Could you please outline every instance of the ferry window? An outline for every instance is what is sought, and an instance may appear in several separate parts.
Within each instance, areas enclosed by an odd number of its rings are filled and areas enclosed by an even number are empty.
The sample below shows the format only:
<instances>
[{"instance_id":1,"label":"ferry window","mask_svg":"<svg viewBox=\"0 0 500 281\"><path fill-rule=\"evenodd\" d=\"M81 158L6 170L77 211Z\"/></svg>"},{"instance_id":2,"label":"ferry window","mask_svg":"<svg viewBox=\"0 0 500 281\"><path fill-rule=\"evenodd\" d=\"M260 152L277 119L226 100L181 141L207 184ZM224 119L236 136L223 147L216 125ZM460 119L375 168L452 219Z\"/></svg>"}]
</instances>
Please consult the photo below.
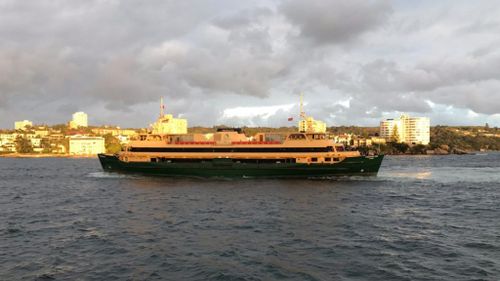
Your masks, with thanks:
<instances>
[{"instance_id":1,"label":"ferry window","mask_svg":"<svg viewBox=\"0 0 500 281\"><path fill-rule=\"evenodd\" d=\"M331 157L325 157L325 162L330 162L331 161Z\"/></svg>"},{"instance_id":2,"label":"ferry window","mask_svg":"<svg viewBox=\"0 0 500 281\"><path fill-rule=\"evenodd\" d=\"M337 158L333 158L333 161L339 161L341 159Z\"/></svg>"},{"instance_id":3,"label":"ferry window","mask_svg":"<svg viewBox=\"0 0 500 281\"><path fill-rule=\"evenodd\" d=\"M315 157L314 157L312 158L311 159L312 162L316 162L319 160Z\"/></svg>"},{"instance_id":4,"label":"ferry window","mask_svg":"<svg viewBox=\"0 0 500 281\"><path fill-rule=\"evenodd\" d=\"M289 139L294 140L305 139L305 136L302 134L291 134L289 137Z\"/></svg>"}]
</instances>

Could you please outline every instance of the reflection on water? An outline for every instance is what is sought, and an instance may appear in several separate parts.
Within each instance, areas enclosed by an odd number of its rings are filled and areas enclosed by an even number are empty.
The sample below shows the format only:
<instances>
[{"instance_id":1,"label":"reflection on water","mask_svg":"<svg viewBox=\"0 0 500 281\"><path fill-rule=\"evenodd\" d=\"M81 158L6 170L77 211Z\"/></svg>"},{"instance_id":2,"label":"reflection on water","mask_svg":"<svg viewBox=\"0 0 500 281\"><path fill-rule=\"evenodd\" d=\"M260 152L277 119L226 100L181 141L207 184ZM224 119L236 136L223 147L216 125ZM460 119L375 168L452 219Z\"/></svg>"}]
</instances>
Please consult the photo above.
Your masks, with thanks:
<instances>
[{"instance_id":1,"label":"reflection on water","mask_svg":"<svg viewBox=\"0 0 500 281\"><path fill-rule=\"evenodd\" d=\"M380 176L383 178L398 178L417 179L431 179L432 177L432 173L431 171L411 172L402 172L395 171L391 172L382 172Z\"/></svg>"},{"instance_id":2,"label":"reflection on water","mask_svg":"<svg viewBox=\"0 0 500 281\"><path fill-rule=\"evenodd\" d=\"M413 171L409 168L389 170L390 171L381 171L379 175L382 178L396 180L405 180L409 181L417 179L420 180L429 180L442 183L470 182L474 182L478 183L483 182L500 182L500 168L482 167L484 168L460 167L433 167L432 169Z\"/></svg>"},{"instance_id":3,"label":"reflection on water","mask_svg":"<svg viewBox=\"0 0 500 281\"><path fill-rule=\"evenodd\" d=\"M498 153L492 153L485 155L461 155L416 157L412 156L389 156L385 158L379 173L379 177L387 180L408 181L417 180L432 181L442 183L472 182L476 183L487 182L500 182L500 164L496 159L500 157Z\"/></svg>"}]
</instances>

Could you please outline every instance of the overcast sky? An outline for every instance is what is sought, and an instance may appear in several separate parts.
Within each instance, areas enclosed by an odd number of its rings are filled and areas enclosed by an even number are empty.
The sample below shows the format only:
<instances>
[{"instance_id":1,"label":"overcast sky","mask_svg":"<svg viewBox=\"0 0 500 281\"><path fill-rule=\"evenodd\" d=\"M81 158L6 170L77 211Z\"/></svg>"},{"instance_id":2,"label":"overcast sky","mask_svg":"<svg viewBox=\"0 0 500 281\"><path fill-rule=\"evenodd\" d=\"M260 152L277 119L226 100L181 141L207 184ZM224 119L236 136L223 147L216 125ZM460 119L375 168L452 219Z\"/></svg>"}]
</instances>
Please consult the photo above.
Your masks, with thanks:
<instances>
[{"instance_id":1,"label":"overcast sky","mask_svg":"<svg viewBox=\"0 0 500 281\"><path fill-rule=\"evenodd\" d=\"M37 123L55 124L67 122L75 111L88 112L90 125L115 124L124 127L145 127L157 118L160 96L165 97L166 111L188 119L190 125L212 126L216 124L266 126L295 125L286 118L298 116L299 93L303 91L307 114L327 122L328 126L347 125L377 126L381 119L395 117L405 112L415 116L430 116L432 124L500 126L500 1L443 0L439 1L302 0L264 1L204 0L181 1L177 0L124 1L102 0L71 1L45 0L29 1L0 0L0 128L12 128L15 120L29 119Z\"/></svg>"}]
</instances>

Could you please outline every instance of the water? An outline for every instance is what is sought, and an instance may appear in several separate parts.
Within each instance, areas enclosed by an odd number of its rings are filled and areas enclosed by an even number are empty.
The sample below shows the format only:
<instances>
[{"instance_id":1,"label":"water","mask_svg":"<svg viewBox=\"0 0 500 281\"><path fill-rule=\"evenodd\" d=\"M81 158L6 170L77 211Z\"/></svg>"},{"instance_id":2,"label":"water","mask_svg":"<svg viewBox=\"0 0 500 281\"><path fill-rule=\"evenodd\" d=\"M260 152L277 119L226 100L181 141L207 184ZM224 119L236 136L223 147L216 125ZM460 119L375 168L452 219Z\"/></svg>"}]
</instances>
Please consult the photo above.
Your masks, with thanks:
<instances>
[{"instance_id":1,"label":"water","mask_svg":"<svg viewBox=\"0 0 500 281\"><path fill-rule=\"evenodd\" d=\"M333 180L211 180L155 178L119 175L102 172L96 159L0 159L0 280L336 280L500 280L500 154L490 153L486 155L411 157L387 157L377 178L344 178Z\"/></svg>"}]
</instances>

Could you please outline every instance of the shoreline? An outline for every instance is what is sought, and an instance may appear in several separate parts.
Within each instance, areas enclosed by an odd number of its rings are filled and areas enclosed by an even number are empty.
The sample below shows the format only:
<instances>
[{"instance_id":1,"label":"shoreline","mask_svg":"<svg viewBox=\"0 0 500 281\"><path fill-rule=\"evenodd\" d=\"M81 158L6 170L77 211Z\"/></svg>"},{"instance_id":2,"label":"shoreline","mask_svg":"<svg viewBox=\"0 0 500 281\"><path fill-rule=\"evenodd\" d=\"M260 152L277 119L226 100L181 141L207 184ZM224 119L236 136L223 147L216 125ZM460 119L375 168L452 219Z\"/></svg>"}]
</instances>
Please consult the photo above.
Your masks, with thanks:
<instances>
[{"instance_id":1,"label":"shoreline","mask_svg":"<svg viewBox=\"0 0 500 281\"><path fill-rule=\"evenodd\" d=\"M95 155L80 155L60 154L24 154L14 153L11 153L7 154L0 154L0 158L97 158L97 154Z\"/></svg>"},{"instance_id":2,"label":"shoreline","mask_svg":"<svg viewBox=\"0 0 500 281\"><path fill-rule=\"evenodd\" d=\"M488 150L486 151L470 151L463 153L439 153L419 154L412 154L400 153L388 154L384 154L387 156L443 156L462 155L475 155L480 154L497 153L500 151L496 150Z\"/></svg>"}]
</instances>

